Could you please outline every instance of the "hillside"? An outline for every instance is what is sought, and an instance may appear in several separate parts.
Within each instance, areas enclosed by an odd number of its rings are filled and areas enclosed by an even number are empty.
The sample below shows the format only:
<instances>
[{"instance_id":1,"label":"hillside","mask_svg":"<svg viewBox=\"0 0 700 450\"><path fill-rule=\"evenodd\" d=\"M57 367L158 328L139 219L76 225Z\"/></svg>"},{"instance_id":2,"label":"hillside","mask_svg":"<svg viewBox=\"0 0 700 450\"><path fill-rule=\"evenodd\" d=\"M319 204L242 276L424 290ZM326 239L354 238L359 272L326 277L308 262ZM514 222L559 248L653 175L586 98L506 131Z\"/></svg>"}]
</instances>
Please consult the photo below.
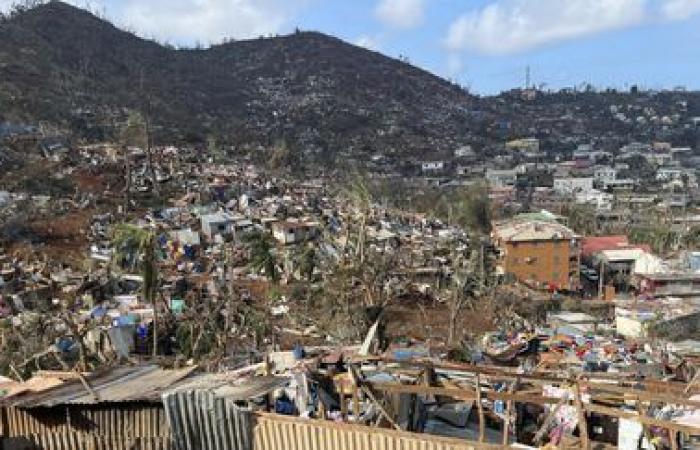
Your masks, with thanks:
<instances>
[{"instance_id":1,"label":"hillside","mask_svg":"<svg viewBox=\"0 0 700 450\"><path fill-rule=\"evenodd\" d=\"M203 142L210 135L242 146L270 145L282 139L293 149L332 159L340 150L352 153L381 151L423 155L452 151L469 135L469 106L477 101L455 85L408 64L319 33L305 31L282 37L232 42L200 50L178 50L142 39L80 9L55 1L10 17L0 24L0 120L29 123L45 121L94 139L109 137L128 109L147 108L159 130L158 139L165 142L180 139Z\"/></svg>"}]
</instances>

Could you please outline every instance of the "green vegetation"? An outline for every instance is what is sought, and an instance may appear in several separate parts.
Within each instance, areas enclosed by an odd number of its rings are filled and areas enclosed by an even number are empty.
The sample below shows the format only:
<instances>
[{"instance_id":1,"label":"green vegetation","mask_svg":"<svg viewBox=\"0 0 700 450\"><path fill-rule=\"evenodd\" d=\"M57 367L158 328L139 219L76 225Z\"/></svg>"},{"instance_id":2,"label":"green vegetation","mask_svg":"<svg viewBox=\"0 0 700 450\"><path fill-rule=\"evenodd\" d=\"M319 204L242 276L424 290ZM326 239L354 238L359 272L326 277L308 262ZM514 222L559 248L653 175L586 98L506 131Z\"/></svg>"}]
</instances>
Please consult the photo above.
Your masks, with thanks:
<instances>
[{"instance_id":1,"label":"green vegetation","mask_svg":"<svg viewBox=\"0 0 700 450\"><path fill-rule=\"evenodd\" d=\"M123 268L140 269L143 280L141 289L144 300L152 305L154 310L153 343L153 357L157 355L158 342L157 329L158 306L156 300L159 284L159 271L156 250L157 241L155 231L145 230L129 224L121 224L115 228L112 241L115 252L113 256L113 262L119 268Z\"/></svg>"},{"instance_id":2,"label":"green vegetation","mask_svg":"<svg viewBox=\"0 0 700 450\"><path fill-rule=\"evenodd\" d=\"M273 238L269 234L258 231L254 231L245 235L242 240L247 244L250 254L250 267L257 272L263 272L274 283L279 282L280 276L277 266L278 262Z\"/></svg>"}]
</instances>

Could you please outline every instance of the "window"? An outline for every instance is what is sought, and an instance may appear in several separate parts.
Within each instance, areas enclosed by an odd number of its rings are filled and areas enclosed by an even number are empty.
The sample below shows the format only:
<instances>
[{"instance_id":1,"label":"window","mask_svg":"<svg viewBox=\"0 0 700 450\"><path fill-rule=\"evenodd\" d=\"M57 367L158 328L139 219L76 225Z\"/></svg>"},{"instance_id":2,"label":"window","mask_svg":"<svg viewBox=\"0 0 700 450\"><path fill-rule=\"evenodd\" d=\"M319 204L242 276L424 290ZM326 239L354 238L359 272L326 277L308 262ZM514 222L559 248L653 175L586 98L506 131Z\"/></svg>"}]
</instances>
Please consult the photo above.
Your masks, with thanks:
<instances>
[{"instance_id":1,"label":"window","mask_svg":"<svg viewBox=\"0 0 700 450\"><path fill-rule=\"evenodd\" d=\"M560 273L558 272L553 272L552 274L552 278L555 280L559 279L560 277Z\"/></svg>"}]
</instances>

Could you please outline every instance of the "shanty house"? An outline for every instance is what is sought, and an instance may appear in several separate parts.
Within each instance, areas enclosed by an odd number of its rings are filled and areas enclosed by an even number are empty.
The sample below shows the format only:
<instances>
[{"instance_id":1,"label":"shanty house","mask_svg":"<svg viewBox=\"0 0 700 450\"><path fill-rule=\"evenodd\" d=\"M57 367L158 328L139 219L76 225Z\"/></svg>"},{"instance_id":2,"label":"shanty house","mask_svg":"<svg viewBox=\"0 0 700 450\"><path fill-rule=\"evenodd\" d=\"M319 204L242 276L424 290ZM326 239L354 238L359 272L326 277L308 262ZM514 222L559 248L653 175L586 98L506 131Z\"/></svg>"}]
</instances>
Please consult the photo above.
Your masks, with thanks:
<instances>
[{"instance_id":1,"label":"shanty house","mask_svg":"<svg viewBox=\"0 0 700 450\"><path fill-rule=\"evenodd\" d=\"M281 244L292 244L302 242L314 238L318 232L318 228L316 224L312 223L287 221L283 221L272 224L273 237Z\"/></svg>"},{"instance_id":2,"label":"shanty house","mask_svg":"<svg viewBox=\"0 0 700 450\"><path fill-rule=\"evenodd\" d=\"M211 214L208 214L201 216L201 225L202 231L209 239L217 235L221 235L228 234L232 232L235 219L230 214L224 213L215 213Z\"/></svg>"}]
</instances>

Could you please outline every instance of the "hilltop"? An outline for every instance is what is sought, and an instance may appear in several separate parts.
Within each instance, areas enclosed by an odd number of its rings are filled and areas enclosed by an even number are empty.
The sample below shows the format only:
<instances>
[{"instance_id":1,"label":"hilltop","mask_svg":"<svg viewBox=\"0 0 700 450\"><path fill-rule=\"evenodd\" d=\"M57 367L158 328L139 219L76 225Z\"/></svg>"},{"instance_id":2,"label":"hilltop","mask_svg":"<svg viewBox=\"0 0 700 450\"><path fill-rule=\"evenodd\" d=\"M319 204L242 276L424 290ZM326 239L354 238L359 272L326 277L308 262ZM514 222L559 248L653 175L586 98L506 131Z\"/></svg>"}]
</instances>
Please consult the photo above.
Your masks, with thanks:
<instances>
[{"instance_id":1,"label":"hilltop","mask_svg":"<svg viewBox=\"0 0 700 450\"><path fill-rule=\"evenodd\" d=\"M0 116L0 120L30 123L44 121L93 139L109 137L128 109L148 109L159 131L158 138L164 141L179 139L202 142L212 136L237 144L269 146L282 140L293 149L332 159L338 151L418 154L448 152L459 146L469 133L469 108L476 100L463 89L415 66L316 32L298 32L288 36L229 42L204 49L177 49L140 38L78 8L54 0L5 19L0 26Z\"/></svg>"}]
</instances>

